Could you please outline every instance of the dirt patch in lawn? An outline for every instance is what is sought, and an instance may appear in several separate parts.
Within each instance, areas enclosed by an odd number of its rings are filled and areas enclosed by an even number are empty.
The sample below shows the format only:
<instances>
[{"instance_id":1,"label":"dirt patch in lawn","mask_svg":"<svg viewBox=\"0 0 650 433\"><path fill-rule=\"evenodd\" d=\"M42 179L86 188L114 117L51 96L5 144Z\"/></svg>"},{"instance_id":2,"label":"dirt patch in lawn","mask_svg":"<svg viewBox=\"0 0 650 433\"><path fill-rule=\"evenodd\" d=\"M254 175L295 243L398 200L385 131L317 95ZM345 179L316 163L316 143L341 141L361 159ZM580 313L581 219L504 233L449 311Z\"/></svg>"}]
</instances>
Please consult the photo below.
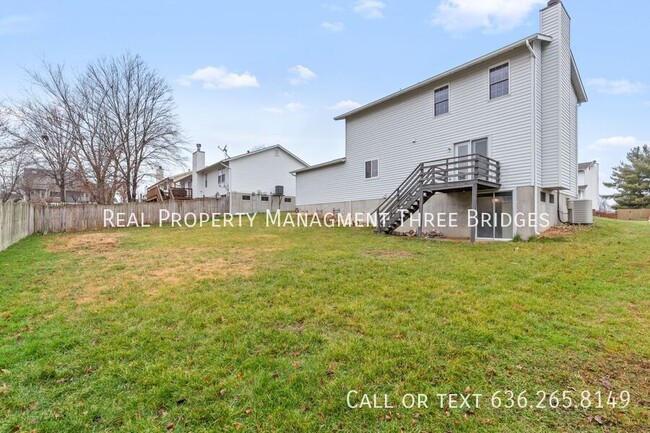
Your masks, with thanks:
<instances>
[{"instance_id":1,"label":"dirt patch in lawn","mask_svg":"<svg viewBox=\"0 0 650 433\"><path fill-rule=\"evenodd\" d=\"M51 252L73 252L72 256L62 257L63 268L69 270L51 274L46 277L53 280L51 286L57 289L44 296L53 296L62 301L73 301L78 305L107 305L117 302L122 298L140 293L145 301L154 299L160 296L171 297L181 297L183 291L197 282L205 280L226 281L236 278L245 278L253 275L263 255L275 249L231 248L207 247L177 248L172 245L142 249L120 248L120 234L92 233L94 234L72 235L53 239L47 247Z\"/></svg>"},{"instance_id":2,"label":"dirt patch in lawn","mask_svg":"<svg viewBox=\"0 0 650 433\"><path fill-rule=\"evenodd\" d=\"M76 252L85 254L89 253L108 252L116 250L119 245L122 235L117 233L87 233L85 234L76 234L53 237L46 246L47 252Z\"/></svg>"},{"instance_id":3,"label":"dirt patch in lawn","mask_svg":"<svg viewBox=\"0 0 650 433\"><path fill-rule=\"evenodd\" d=\"M559 238L563 238L571 236L575 234L582 229L580 228L582 227L576 226L562 225L564 226L554 226L545 231L539 235L540 238L555 239Z\"/></svg>"}]
</instances>

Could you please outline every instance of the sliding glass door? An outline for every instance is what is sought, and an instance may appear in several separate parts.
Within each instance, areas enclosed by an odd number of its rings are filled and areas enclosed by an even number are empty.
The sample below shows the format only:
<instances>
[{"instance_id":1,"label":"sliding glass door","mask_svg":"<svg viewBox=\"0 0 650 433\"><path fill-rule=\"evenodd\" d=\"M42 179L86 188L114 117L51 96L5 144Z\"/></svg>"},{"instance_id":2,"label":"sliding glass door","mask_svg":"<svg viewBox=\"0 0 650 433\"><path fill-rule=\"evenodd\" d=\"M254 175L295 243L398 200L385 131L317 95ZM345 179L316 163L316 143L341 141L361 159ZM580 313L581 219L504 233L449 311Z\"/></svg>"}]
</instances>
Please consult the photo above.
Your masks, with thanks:
<instances>
[{"instance_id":1,"label":"sliding glass door","mask_svg":"<svg viewBox=\"0 0 650 433\"><path fill-rule=\"evenodd\" d=\"M513 201L512 192L499 192L495 193L479 194L477 203L478 223L476 229L477 238L490 239L512 239L514 233L513 210Z\"/></svg>"}]
</instances>

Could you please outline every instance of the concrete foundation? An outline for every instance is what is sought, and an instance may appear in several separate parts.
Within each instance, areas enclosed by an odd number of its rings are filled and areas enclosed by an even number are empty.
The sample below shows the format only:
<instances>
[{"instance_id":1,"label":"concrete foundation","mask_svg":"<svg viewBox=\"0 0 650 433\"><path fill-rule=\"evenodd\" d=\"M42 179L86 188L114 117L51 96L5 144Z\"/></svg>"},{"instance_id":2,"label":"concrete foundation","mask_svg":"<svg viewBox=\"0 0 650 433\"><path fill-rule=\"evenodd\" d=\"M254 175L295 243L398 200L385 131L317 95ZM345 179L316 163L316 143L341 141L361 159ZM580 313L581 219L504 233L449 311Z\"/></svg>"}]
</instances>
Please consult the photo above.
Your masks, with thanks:
<instances>
[{"instance_id":1,"label":"concrete foundation","mask_svg":"<svg viewBox=\"0 0 650 433\"><path fill-rule=\"evenodd\" d=\"M530 186L526 186L510 190L498 192L512 192L513 210L513 218L517 217L518 222L512 231L514 236L518 235L525 240L544 231L550 227L561 223L558 217L558 205L564 221L568 220L567 211L567 202L570 197L566 195L548 191L546 197L546 202L541 202L540 195L541 190ZM468 210L471 209L471 192L467 191L444 193L437 192L424 206L425 219L423 228L424 232L436 231L449 238L470 238L472 228L468 226L469 216ZM337 202L297 206L300 211L312 213L325 213L330 212L347 214L364 213L370 214L374 212L384 199ZM405 224L398 228L397 232L417 231L420 223L420 215L417 211ZM554 203L549 203L549 194L554 194ZM534 209L537 201L537 210Z\"/></svg>"}]
</instances>

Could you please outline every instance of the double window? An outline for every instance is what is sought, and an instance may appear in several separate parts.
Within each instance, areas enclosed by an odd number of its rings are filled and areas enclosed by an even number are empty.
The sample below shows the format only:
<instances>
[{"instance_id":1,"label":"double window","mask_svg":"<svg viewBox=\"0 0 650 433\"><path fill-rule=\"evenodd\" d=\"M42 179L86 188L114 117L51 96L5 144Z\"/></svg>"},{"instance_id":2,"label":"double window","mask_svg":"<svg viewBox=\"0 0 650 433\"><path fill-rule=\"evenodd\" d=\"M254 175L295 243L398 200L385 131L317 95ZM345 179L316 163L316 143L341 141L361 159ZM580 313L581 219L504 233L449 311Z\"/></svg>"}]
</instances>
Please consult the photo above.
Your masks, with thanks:
<instances>
[{"instance_id":1,"label":"double window","mask_svg":"<svg viewBox=\"0 0 650 433\"><path fill-rule=\"evenodd\" d=\"M218 173L218 185L222 185L225 184L226 174L225 175L225 170L219 170Z\"/></svg>"},{"instance_id":2,"label":"double window","mask_svg":"<svg viewBox=\"0 0 650 433\"><path fill-rule=\"evenodd\" d=\"M449 85L434 90L434 116L439 116L445 114L449 112Z\"/></svg>"},{"instance_id":3,"label":"double window","mask_svg":"<svg viewBox=\"0 0 650 433\"><path fill-rule=\"evenodd\" d=\"M499 97L504 96L509 94L509 63L504 63L504 64L491 68L489 72L490 94L490 99L494 99Z\"/></svg>"},{"instance_id":4,"label":"double window","mask_svg":"<svg viewBox=\"0 0 650 433\"><path fill-rule=\"evenodd\" d=\"M371 179L379 177L378 172L378 159L371 159L373 160L369 160L365 161L365 179Z\"/></svg>"}]
</instances>

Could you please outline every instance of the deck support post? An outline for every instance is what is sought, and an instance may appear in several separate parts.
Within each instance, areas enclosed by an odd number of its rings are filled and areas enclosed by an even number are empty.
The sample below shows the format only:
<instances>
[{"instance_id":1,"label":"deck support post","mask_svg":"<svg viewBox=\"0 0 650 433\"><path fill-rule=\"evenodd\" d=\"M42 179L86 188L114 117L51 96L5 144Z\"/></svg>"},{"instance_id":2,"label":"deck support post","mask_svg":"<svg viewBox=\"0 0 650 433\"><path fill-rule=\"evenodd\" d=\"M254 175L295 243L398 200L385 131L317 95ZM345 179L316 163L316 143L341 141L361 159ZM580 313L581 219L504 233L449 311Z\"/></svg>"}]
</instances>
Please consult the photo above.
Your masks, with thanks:
<instances>
[{"instance_id":1,"label":"deck support post","mask_svg":"<svg viewBox=\"0 0 650 433\"><path fill-rule=\"evenodd\" d=\"M471 200L471 208L475 213L477 210L477 198L478 186L475 180L472 185ZM469 219L468 220L468 224L470 232L470 240L472 244L476 242L476 233L477 227L471 227Z\"/></svg>"},{"instance_id":2,"label":"deck support post","mask_svg":"<svg viewBox=\"0 0 650 433\"><path fill-rule=\"evenodd\" d=\"M422 187L420 188L419 209L419 217L418 236L423 239L424 212L424 192Z\"/></svg>"},{"instance_id":3,"label":"deck support post","mask_svg":"<svg viewBox=\"0 0 650 433\"><path fill-rule=\"evenodd\" d=\"M380 234L381 232L380 219L380 215L379 208L377 208L376 215L376 220L377 234Z\"/></svg>"}]
</instances>

